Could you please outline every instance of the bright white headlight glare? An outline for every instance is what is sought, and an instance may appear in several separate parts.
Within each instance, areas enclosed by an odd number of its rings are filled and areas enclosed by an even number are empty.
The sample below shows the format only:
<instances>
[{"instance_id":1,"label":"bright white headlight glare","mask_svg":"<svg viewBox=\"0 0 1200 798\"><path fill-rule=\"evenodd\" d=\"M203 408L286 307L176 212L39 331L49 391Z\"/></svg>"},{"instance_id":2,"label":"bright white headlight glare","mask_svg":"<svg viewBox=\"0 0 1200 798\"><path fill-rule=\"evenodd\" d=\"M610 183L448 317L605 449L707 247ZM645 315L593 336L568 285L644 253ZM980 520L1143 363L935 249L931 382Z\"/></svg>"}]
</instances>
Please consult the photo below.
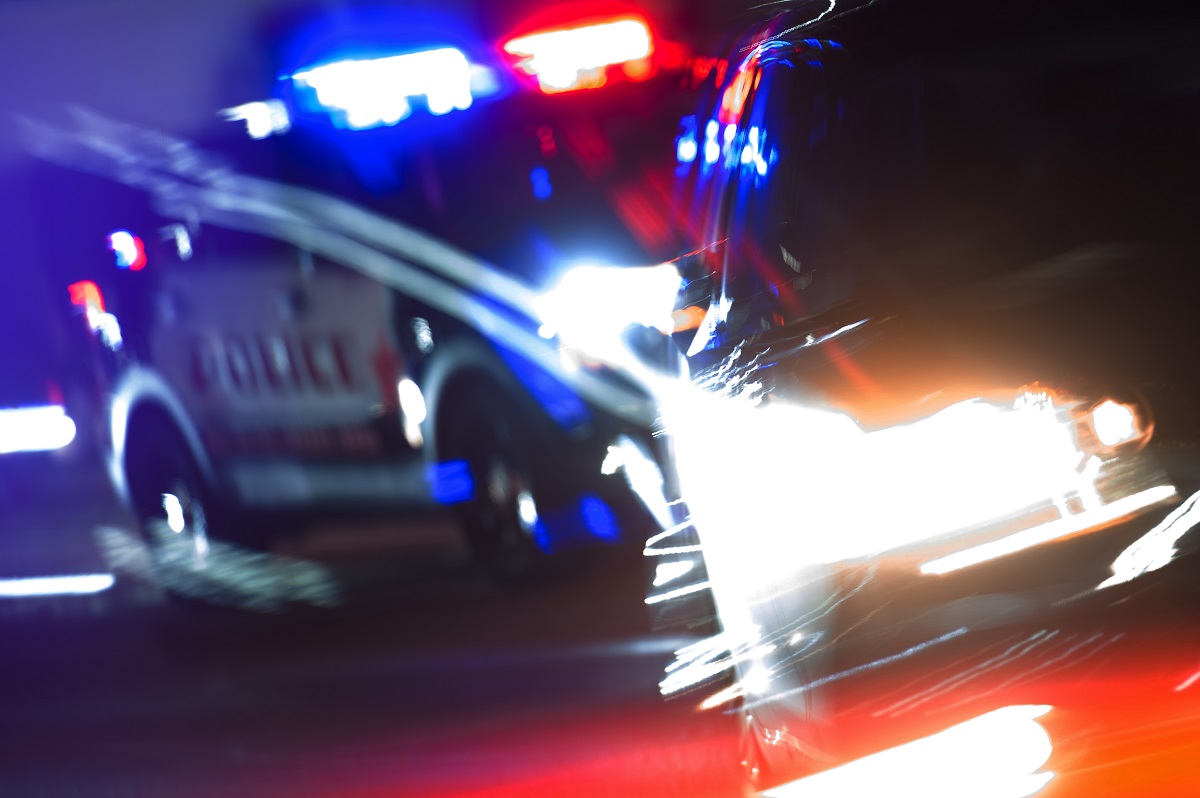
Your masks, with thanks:
<instances>
[{"instance_id":1,"label":"bright white headlight glare","mask_svg":"<svg viewBox=\"0 0 1200 798\"><path fill-rule=\"evenodd\" d=\"M611 362L621 362L627 355L627 350L621 339L624 329L634 325L644 325L670 334L674 326L671 315L680 286L680 276L674 265L665 264L651 267L617 267L594 265L581 265L568 270L557 285L542 295L536 307L546 331L556 333L562 342L595 358Z\"/></svg>"},{"instance_id":2,"label":"bright white headlight glare","mask_svg":"<svg viewBox=\"0 0 1200 798\"><path fill-rule=\"evenodd\" d=\"M1133 439L1137 434L1137 425L1135 412L1129 407L1110 400L1106 400L1092 411L1092 422L1094 430L1100 442L1106 446L1113 446Z\"/></svg>"},{"instance_id":3,"label":"bright white headlight glare","mask_svg":"<svg viewBox=\"0 0 1200 798\"><path fill-rule=\"evenodd\" d=\"M48 451L65 447L74 439L77 427L61 406L41 406L0 409L0 454L16 452Z\"/></svg>"}]
</instances>

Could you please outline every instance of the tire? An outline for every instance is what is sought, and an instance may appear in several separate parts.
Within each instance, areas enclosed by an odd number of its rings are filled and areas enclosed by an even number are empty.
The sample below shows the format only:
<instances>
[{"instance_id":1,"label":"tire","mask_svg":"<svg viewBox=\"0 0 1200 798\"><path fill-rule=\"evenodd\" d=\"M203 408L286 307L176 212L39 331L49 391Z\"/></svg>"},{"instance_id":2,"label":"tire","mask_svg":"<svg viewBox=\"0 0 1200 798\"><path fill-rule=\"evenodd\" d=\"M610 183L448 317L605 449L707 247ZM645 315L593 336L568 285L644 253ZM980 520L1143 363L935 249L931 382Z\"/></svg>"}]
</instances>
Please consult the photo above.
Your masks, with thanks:
<instances>
[{"instance_id":1,"label":"tire","mask_svg":"<svg viewBox=\"0 0 1200 798\"><path fill-rule=\"evenodd\" d=\"M132 507L137 520L139 533L149 552L154 579L167 596L178 603L225 603L214 591L207 572L210 565L210 539L245 541L246 536L231 514L219 508L182 436L168 422L152 419L140 428L126 456L126 468Z\"/></svg>"},{"instance_id":2,"label":"tire","mask_svg":"<svg viewBox=\"0 0 1200 798\"><path fill-rule=\"evenodd\" d=\"M507 402L496 401L485 408L473 403L462 405L451 416L445 443L441 448L441 459L466 461L473 487L472 498L456 506L467 544L472 553L494 579L508 585L530 582L543 571L545 556L536 543L539 525L533 470L520 424Z\"/></svg>"}]
</instances>

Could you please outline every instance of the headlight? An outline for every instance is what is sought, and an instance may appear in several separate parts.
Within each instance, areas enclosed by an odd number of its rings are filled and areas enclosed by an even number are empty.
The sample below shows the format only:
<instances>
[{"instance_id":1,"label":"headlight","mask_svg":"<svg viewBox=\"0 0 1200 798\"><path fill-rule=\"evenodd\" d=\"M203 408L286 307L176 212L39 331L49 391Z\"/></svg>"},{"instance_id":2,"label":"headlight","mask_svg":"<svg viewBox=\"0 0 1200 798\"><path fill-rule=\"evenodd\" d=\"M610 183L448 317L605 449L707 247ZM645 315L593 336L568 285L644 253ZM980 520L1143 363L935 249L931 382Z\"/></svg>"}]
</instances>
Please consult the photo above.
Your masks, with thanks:
<instances>
[{"instance_id":1,"label":"headlight","mask_svg":"<svg viewBox=\"0 0 1200 798\"><path fill-rule=\"evenodd\" d=\"M675 326L671 314L682 281L675 266L665 264L651 267L617 267L593 265L578 266L568 271L556 286L541 296L536 308L542 322L541 335L548 338L557 336L566 347L578 350L587 357L613 365L628 365L633 357L622 336L629 326L645 326L669 334Z\"/></svg>"},{"instance_id":2,"label":"headlight","mask_svg":"<svg viewBox=\"0 0 1200 798\"><path fill-rule=\"evenodd\" d=\"M1104 446L1111 447L1135 439L1141 435L1137 415L1131 407L1111 400L1106 400L1093 409L1091 416L1092 426L1097 438Z\"/></svg>"}]
</instances>

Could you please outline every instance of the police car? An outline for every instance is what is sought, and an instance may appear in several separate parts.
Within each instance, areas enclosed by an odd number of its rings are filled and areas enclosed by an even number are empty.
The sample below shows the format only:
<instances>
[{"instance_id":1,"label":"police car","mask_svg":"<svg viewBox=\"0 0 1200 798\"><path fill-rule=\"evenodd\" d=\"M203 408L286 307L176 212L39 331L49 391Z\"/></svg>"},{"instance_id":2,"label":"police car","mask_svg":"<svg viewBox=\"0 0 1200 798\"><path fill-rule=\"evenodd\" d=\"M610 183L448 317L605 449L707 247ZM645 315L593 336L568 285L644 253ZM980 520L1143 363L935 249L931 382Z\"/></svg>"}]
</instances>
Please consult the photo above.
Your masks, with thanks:
<instances>
[{"instance_id":1,"label":"police car","mask_svg":"<svg viewBox=\"0 0 1200 798\"><path fill-rule=\"evenodd\" d=\"M441 504L459 509L471 547L500 578L527 574L538 553L621 539L619 477L600 473L610 446L623 435L650 440L657 409L639 374L676 369L662 333L678 281L673 267L656 267L643 196L614 170L627 160L601 126L605 103L615 103L643 141L653 140L654 85L650 27L640 19L623 16L512 38L504 61L445 38L384 41L378 18L367 20L373 46L337 27L281 50L272 97L225 107L195 139L76 108L21 120L35 161L28 182L45 263L88 332L94 378L103 386L109 475L145 527L184 537L201 556L215 536L255 544L282 518ZM568 92L613 84L587 102ZM620 337L630 324L644 331L634 340Z\"/></svg>"}]
</instances>

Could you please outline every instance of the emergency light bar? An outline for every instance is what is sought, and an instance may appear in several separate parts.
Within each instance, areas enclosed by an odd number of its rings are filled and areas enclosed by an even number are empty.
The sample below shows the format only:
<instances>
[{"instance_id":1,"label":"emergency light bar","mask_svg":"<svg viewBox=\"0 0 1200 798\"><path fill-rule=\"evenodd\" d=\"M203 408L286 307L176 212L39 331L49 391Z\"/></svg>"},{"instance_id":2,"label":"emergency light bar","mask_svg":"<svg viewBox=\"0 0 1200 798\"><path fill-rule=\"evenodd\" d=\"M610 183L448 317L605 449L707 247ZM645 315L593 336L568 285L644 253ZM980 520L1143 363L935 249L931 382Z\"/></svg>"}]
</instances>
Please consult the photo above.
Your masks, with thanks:
<instances>
[{"instance_id":1,"label":"emergency light bar","mask_svg":"<svg viewBox=\"0 0 1200 798\"><path fill-rule=\"evenodd\" d=\"M606 79L603 68L625 63L630 77L648 76L650 67L637 71L628 68L649 57L653 51L653 41L647 24L640 19L626 18L613 21L541 32L512 39L503 46L505 51L520 58L516 67L537 78L541 90L548 93L603 86Z\"/></svg>"},{"instance_id":2,"label":"emergency light bar","mask_svg":"<svg viewBox=\"0 0 1200 798\"><path fill-rule=\"evenodd\" d=\"M411 115L413 98L423 97L430 113L440 115L469 108L481 91L477 71L460 50L451 46L382 58L344 60L306 69L291 75L294 84L313 89L320 105L335 115L335 120L352 129L363 129L396 124Z\"/></svg>"}]
</instances>

